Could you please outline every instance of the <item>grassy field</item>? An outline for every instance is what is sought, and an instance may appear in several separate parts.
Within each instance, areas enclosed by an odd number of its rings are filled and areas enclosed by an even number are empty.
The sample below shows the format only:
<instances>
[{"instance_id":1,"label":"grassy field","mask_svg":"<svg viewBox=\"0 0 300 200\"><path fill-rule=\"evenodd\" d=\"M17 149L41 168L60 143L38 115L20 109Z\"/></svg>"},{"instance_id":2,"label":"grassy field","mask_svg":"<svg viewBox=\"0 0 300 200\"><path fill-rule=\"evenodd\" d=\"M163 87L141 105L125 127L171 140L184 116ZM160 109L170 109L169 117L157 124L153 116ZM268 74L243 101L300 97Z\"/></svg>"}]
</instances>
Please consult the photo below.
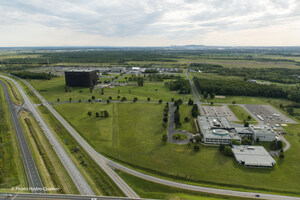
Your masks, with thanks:
<instances>
[{"instance_id":1,"label":"grassy field","mask_svg":"<svg viewBox=\"0 0 300 200\"><path fill-rule=\"evenodd\" d=\"M80 194L77 189L69 175L56 154L48 140L41 129L38 124L32 116L24 110L21 114L20 119L21 123L26 134L26 137L39 172L43 181L45 187L52 188L50 187L60 188L60 191L50 191L50 193L76 194Z\"/></svg>"},{"instance_id":2,"label":"grassy field","mask_svg":"<svg viewBox=\"0 0 300 200\"><path fill-rule=\"evenodd\" d=\"M14 84L10 83L12 82L4 78L0 78L7 86L8 89L13 102L18 105L21 105L23 103L23 99L21 95Z\"/></svg>"},{"instance_id":3,"label":"grassy field","mask_svg":"<svg viewBox=\"0 0 300 200\"><path fill-rule=\"evenodd\" d=\"M180 119L182 126L176 129L185 130L191 133L197 133L197 129L196 126L195 121L191 114L192 110L192 106L186 104L182 104L181 106L180 104L179 114L180 112ZM189 121L187 122L184 121L185 117L188 117L189 119Z\"/></svg>"},{"instance_id":4,"label":"grassy field","mask_svg":"<svg viewBox=\"0 0 300 200\"><path fill-rule=\"evenodd\" d=\"M226 157L215 147L207 147L201 146L200 152L195 153L192 146L178 145L169 144L163 145L161 141L161 135L167 132L162 126L163 110L163 105L156 104L128 103L109 104L71 103L69 104L60 104L55 107L81 134L97 151L138 169L161 176L188 181L198 184L218 185L220 187L228 187L239 188L245 190L255 190L270 191L276 193L295 193L300 194L300 186L298 183L300 176L299 166L300 158L299 154L300 148L298 134L293 137L288 135L287 140L291 141L292 145L291 149L287 152L284 160L279 160L277 165L272 170L266 169L256 169L246 168L236 163L232 157ZM88 111L96 112L104 109L109 112L111 117L104 119L100 119L96 118L94 113L90 118L87 114ZM189 178L184 178L187 174Z\"/></svg>"},{"instance_id":5,"label":"grassy field","mask_svg":"<svg viewBox=\"0 0 300 200\"><path fill-rule=\"evenodd\" d=\"M205 193L188 191L177 188L170 187L163 185L155 183L150 182L130 175L120 171L117 172L126 182L140 197L145 198L159 199L176 200L188 200L186 199L193 200L199 199L204 200L221 200L225 199L230 200L250 200L249 198L231 197Z\"/></svg>"},{"instance_id":6,"label":"grassy field","mask_svg":"<svg viewBox=\"0 0 300 200\"><path fill-rule=\"evenodd\" d=\"M190 98L192 98L192 94L186 95L177 94L177 92L170 91L167 87L165 87L163 82L161 83L152 83L146 84L142 87L134 86L130 86L122 87L122 86L111 88L104 88L104 95L101 95L101 89L95 90L92 94L88 88L72 88L72 92L65 92L65 79L62 75L62 77L57 77L50 80L31 80L30 82L40 93L43 97L52 102L56 102L58 98L62 101L69 101L70 97L74 102L79 100L86 101L93 96L101 99L107 99L111 96L113 100L118 100L117 98L118 96L127 98L127 100L133 100L133 98L137 97L139 101L147 101L147 98L150 97L152 101L157 101L161 99L164 101L171 101L172 98L179 99L180 97L183 101L187 101Z\"/></svg>"},{"instance_id":7,"label":"grassy field","mask_svg":"<svg viewBox=\"0 0 300 200\"><path fill-rule=\"evenodd\" d=\"M95 193L96 195L109 196L123 196L122 192L119 189L111 180L105 173L103 170L98 167L98 166L86 152L80 148L80 146L67 131L48 110L45 106L39 106L38 108L40 112L49 126L52 130L63 146L72 160L84 177Z\"/></svg>"},{"instance_id":8,"label":"grassy field","mask_svg":"<svg viewBox=\"0 0 300 200\"><path fill-rule=\"evenodd\" d=\"M239 122L243 122L246 121L251 124L257 124L257 121L253 118L252 117L245 109L238 105L228 105L229 108L239 120ZM251 120L248 120L248 116L251 116Z\"/></svg>"},{"instance_id":9,"label":"grassy field","mask_svg":"<svg viewBox=\"0 0 300 200\"><path fill-rule=\"evenodd\" d=\"M18 144L13 127L8 107L5 98L3 89L1 84L0 89L0 156L0 191L12 192L10 188L15 186L26 187L27 185L27 180L25 172L22 161L21 155Z\"/></svg>"}]
</instances>

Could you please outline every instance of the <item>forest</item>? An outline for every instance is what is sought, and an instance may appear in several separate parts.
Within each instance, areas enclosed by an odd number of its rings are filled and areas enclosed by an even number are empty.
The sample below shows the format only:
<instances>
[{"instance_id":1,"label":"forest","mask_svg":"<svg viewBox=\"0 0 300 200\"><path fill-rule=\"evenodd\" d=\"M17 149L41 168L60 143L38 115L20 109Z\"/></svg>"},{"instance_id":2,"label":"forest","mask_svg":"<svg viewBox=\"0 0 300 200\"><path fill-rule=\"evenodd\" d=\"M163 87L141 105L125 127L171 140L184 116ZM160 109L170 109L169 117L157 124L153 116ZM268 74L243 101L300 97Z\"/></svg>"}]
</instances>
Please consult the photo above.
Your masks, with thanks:
<instances>
[{"instance_id":1,"label":"forest","mask_svg":"<svg viewBox=\"0 0 300 200\"><path fill-rule=\"evenodd\" d=\"M296 102L300 102L300 89L290 89L273 85L266 85L254 83L246 81L238 80L227 80L225 79L221 81L217 81L213 80L194 77L194 82L199 92L203 93L206 92L210 94L214 93L215 94L225 95L242 96L251 96L264 97L281 98L285 98Z\"/></svg>"},{"instance_id":2,"label":"forest","mask_svg":"<svg viewBox=\"0 0 300 200\"><path fill-rule=\"evenodd\" d=\"M246 79L255 79L268 81L282 83L290 84L293 83L300 83L300 69L278 68L226 68L220 65L209 64L195 63L191 63L190 66L195 69L200 70L207 73L215 73L219 75L230 76L236 76L243 77Z\"/></svg>"}]
</instances>

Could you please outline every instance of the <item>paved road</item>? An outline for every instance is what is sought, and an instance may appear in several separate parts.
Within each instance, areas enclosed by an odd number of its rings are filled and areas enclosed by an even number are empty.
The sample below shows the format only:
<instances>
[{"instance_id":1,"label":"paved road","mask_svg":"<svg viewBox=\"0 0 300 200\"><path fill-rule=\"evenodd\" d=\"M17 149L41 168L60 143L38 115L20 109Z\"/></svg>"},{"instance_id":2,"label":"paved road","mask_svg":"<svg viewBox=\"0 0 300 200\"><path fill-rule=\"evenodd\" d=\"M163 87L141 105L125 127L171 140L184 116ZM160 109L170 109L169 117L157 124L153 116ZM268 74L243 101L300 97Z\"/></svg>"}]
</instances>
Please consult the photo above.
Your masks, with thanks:
<instances>
[{"instance_id":1,"label":"paved road","mask_svg":"<svg viewBox=\"0 0 300 200\"><path fill-rule=\"evenodd\" d=\"M3 86L4 92L11 116L19 145L22 157L22 159L26 174L29 185L32 188L42 188L43 184L39 174L35 163L31 153L24 133L21 127L20 123L18 119L16 107L14 103L13 103L9 92L5 83L0 80L1 85ZM32 192L36 193L39 192L43 192L34 190Z\"/></svg>"},{"instance_id":2,"label":"paved road","mask_svg":"<svg viewBox=\"0 0 300 200\"><path fill-rule=\"evenodd\" d=\"M101 155L97 153L73 128L44 98L26 81L22 80L35 94L49 110L58 120L74 138L80 145L91 157L98 165L98 166L102 168L115 183L122 191L127 197L134 198L139 198L139 197L129 186L117 173L108 166L103 156L98 156Z\"/></svg>"},{"instance_id":3,"label":"paved road","mask_svg":"<svg viewBox=\"0 0 300 200\"><path fill-rule=\"evenodd\" d=\"M114 169L118 169L134 176L153 182L169 186L187 190L194 191L224 195L242 197L252 198L256 198L255 195L259 194L261 197L256 199L280 200L300 200L300 197L296 197L277 195L249 192L245 192L230 190L213 188L205 187L198 186L175 182L176 181L171 181L159 178L139 172L124 166L120 164L110 160L106 158L92 149L91 149L93 155L93 158L97 157L96 159L104 162L108 165L114 168ZM62 119L65 121L59 114L55 117L59 117L58 120ZM34 90L37 93L39 98L41 98L45 103L45 100ZM53 109L51 110L56 112L49 104L47 105L52 108ZM65 123L62 124L66 127L67 123L66 121L66 125ZM78 136L80 137L78 133L73 129ZM33 89L31 85L29 83L28 85ZM90 146L89 145L84 141L86 145ZM90 154L91 152L87 152Z\"/></svg>"},{"instance_id":4,"label":"paved road","mask_svg":"<svg viewBox=\"0 0 300 200\"><path fill-rule=\"evenodd\" d=\"M189 142L190 138L192 138L194 137L193 134L190 133L186 131L182 130L175 130L174 117L174 103L171 103L169 104L170 108L169 114L168 127L168 142L176 144L187 144ZM177 140L173 139L173 135L175 134L178 133L183 134L187 136L187 139L183 140Z\"/></svg>"},{"instance_id":5,"label":"paved road","mask_svg":"<svg viewBox=\"0 0 300 200\"><path fill-rule=\"evenodd\" d=\"M201 95L199 95L195 85L194 84L194 83L190 78L187 73L185 69L185 72L186 76L190 83L191 87L195 100L195 101L198 106L198 107L200 111L201 105L201 103L199 97Z\"/></svg>"},{"instance_id":6,"label":"paved road","mask_svg":"<svg viewBox=\"0 0 300 200\"><path fill-rule=\"evenodd\" d=\"M56 138L54 134L43 119L39 113L36 108L28 98L18 83L14 80L5 76L0 75L0 76L9 80L16 85L16 86L23 98L25 103L24 102L24 107L31 111L31 112L41 127L53 148L57 154L65 168L79 191L82 195L94 195L94 193L91 188L86 181L83 176L75 165L70 158L60 143Z\"/></svg>"},{"instance_id":7,"label":"paved road","mask_svg":"<svg viewBox=\"0 0 300 200\"><path fill-rule=\"evenodd\" d=\"M134 198L120 197L111 197L95 196L91 196L75 195L71 195L51 194L40 194L20 193L17 194L13 193L1 193L0 195L0 199L7 200L11 199L18 200L38 200L36 199L45 200L53 199L58 200L134 200Z\"/></svg>"}]
</instances>

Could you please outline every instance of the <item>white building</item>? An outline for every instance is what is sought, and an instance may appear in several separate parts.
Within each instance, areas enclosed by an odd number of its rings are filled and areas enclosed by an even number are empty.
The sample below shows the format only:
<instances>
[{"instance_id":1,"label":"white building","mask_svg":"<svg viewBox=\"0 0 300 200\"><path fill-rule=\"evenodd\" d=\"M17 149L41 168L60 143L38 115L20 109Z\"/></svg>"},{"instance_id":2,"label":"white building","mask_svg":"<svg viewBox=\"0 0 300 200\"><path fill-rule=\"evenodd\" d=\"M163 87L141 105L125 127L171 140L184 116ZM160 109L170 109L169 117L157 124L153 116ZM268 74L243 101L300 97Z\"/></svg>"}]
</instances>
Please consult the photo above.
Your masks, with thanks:
<instances>
[{"instance_id":1,"label":"white building","mask_svg":"<svg viewBox=\"0 0 300 200\"><path fill-rule=\"evenodd\" d=\"M263 125L252 125L248 126L253 130L254 133L253 136L255 140L258 138L259 138L259 141L265 141L270 142L276 139L277 134L271 127Z\"/></svg>"},{"instance_id":2,"label":"white building","mask_svg":"<svg viewBox=\"0 0 300 200\"><path fill-rule=\"evenodd\" d=\"M259 146L253 146L237 145L239 146L233 145L232 147L232 151L237 162L247 167L264 168L272 168L276 163L276 162L264 148L265 147Z\"/></svg>"},{"instance_id":3,"label":"white building","mask_svg":"<svg viewBox=\"0 0 300 200\"><path fill-rule=\"evenodd\" d=\"M212 144L231 144L232 140L241 141L241 138L229 121L228 121L226 117L222 116L217 117L213 116L198 116L197 121L198 119L198 124L200 128L200 133L203 139L204 144L205 143Z\"/></svg>"}]
</instances>

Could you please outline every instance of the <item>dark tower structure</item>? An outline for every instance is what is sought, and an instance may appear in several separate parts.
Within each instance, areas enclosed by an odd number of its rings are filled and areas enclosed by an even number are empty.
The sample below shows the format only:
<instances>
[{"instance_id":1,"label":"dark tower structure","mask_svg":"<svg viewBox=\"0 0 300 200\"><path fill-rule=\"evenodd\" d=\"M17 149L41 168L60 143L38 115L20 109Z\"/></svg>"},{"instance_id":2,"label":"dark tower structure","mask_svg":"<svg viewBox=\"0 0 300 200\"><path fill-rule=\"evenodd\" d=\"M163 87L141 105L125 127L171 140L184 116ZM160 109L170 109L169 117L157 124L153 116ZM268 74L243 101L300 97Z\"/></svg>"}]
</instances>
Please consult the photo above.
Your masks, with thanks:
<instances>
[{"instance_id":1,"label":"dark tower structure","mask_svg":"<svg viewBox=\"0 0 300 200\"><path fill-rule=\"evenodd\" d=\"M75 71L65 71L65 75L66 85L70 87L90 87L97 84L98 77L96 71L89 70L91 71L86 70L84 71L77 71L73 70Z\"/></svg>"}]
</instances>

